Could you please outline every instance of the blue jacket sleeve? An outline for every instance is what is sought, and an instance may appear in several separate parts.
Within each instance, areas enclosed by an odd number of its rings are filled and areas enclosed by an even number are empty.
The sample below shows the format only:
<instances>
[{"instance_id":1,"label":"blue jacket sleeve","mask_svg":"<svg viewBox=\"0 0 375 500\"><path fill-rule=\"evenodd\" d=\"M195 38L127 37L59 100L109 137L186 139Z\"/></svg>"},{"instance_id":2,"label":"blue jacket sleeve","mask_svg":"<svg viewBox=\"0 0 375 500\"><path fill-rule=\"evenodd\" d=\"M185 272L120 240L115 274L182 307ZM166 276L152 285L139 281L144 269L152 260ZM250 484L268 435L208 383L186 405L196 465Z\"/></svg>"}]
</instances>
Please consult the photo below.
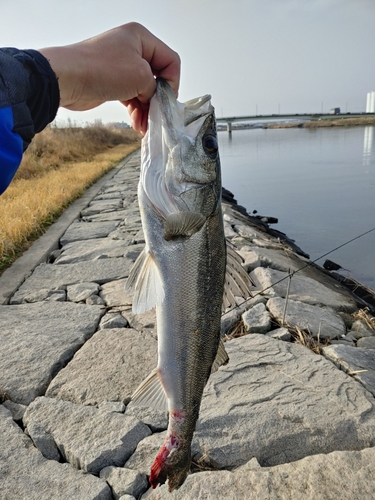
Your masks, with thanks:
<instances>
[{"instance_id":1,"label":"blue jacket sleeve","mask_svg":"<svg viewBox=\"0 0 375 500\"><path fill-rule=\"evenodd\" d=\"M55 118L59 104L59 91L57 79L47 59L35 50L20 50L13 48L2 48L0 52L0 194L5 191L12 179L21 161L23 153L30 143L35 134L41 131Z\"/></svg>"}]
</instances>

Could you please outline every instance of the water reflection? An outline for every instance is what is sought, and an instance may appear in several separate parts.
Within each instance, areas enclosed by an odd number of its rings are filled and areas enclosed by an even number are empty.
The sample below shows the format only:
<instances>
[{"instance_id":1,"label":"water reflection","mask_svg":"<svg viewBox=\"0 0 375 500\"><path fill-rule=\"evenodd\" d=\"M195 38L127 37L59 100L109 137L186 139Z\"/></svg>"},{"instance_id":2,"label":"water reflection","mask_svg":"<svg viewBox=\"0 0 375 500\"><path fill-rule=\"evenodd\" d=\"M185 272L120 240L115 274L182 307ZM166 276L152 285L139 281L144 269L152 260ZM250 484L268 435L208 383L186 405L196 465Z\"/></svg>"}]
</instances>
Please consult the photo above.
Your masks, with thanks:
<instances>
[{"instance_id":1,"label":"water reflection","mask_svg":"<svg viewBox=\"0 0 375 500\"><path fill-rule=\"evenodd\" d=\"M364 135L363 158L363 165L371 165L369 164L374 162L372 160L375 155L375 142L374 138L375 134L375 127L373 126L366 126L364 129Z\"/></svg>"}]
</instances>

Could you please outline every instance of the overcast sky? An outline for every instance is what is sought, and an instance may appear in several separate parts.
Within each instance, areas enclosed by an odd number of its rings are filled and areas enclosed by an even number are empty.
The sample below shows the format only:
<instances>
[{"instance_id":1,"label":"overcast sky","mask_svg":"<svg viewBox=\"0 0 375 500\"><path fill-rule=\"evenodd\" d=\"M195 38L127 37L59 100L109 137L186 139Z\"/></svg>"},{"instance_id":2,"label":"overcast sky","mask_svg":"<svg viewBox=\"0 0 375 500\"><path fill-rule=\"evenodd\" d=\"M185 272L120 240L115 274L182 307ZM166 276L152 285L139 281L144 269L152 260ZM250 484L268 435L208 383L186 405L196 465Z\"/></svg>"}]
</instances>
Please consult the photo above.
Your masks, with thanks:
<instances>
[{"instance_id":1,"label":"overcast sky","mask_svg":"<svg viewBox=\"0 0 375 500\"><path fill-rule=\"evenodd\" d=\"M342 111L365 111L367 91L375 90L375 0L49 0L0 0L0 46L14 46L20 48L37 48L76 42L130 21L139 21L180 54L182 61L180 100L184 101L210 92L217 117L246 114L289 113L318 112L340 106ZM72 119L80 124L100 118L104 121L129 121L126 109L117 103L109 103L86 113L59 111L60 120Z\"/></svg>"}]
</instances>

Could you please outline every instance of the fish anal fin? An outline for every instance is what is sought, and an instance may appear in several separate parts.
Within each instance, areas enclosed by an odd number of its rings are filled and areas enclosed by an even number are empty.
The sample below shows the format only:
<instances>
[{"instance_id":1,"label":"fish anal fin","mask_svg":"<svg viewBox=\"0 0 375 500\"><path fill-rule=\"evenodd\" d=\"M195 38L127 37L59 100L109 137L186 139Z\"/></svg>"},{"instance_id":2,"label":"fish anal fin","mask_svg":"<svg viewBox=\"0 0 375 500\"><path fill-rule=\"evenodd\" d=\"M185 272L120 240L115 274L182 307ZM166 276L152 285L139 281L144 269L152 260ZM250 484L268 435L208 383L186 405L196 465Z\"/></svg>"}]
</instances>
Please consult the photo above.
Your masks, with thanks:
<instances>
[{"instance_id":1,"label":"fish anal fin","mask_svg":"<svg viewBox=\"0 0 375 500\"><path fill-rule=\"evenodd\" d=\"M165 233L164 236L165 240L169 241L175 239L179 237L190 237L201 229L205 223L206 219L201 213L195 212L186 211L184 212L179 212L168 215L164 223L164 229Z\"/></svg>"},{"instance_id":2,"label":"fish anal fin","mask_svg":"<svg viewBox=\"0 0 375 500\"><path fill-rule=\"evenodd\" d=\"M211 374L215 372L219 369L220 366L226 365L229 361L229 357L225 349L223 341L220 339L218 348L217 353L211 368Z\"/></svg>"},{"instance_id":3,"label":"fish anal fin","mask_svg":"<svg viewBox=\"0 0 375 500\"><path fill-rule=\"evenodd\" d=\"M138 387L135 391L131 397L131 403L137 406L146 406L163 411L168 411L168 405L166 396L159 377L157 369L154 369L150 374Z\"/></svg>"},{"instance_id":4,"label":"fish anal fin","mask_svg":"<svg viewBox=\"0 0 375 500\"><path fill-rule=\"evenodd\" d=\"M230 307L237 305L236 300L236 296L245 299L251 297L250 286L253 284L249 275L242 265L242 257L236 252L232 246L228 242L227 247L227 260L225 281L223 301L223 311Z\"/></svg>"},{"instance_id":5,"label":"fish anal fin","mask_svg":"<svg viewBox=\"0 0 375 500\"><path fill-rule=\"evenodd\" d=\"M162 280L157 267L151 254L146 247L137 259L132 268L125 286L127 290L134 292L134 295L132 309L134 314L138 314L145 312L162 303L164 299L165 294Z\"/></svg>"}]
</instances>

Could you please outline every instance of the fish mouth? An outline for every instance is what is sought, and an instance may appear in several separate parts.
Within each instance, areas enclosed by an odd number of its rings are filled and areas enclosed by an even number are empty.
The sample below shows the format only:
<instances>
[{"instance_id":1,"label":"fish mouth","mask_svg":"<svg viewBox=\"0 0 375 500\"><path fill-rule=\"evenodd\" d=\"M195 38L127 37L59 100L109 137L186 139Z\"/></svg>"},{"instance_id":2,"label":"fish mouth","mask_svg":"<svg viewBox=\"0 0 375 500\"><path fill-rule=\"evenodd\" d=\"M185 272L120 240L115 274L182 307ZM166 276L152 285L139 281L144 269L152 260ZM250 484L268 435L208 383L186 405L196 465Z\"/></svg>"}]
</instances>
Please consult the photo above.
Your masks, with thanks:
<instances>
[{"instance_id":1,"label":"fish mouth","mask_svg":"<svg viewBox=\"0 0 375 500\"><path fill-rule=\"evenodd\" d=\"M196 98L190 100L184 103L180 103L177 99L170 85L163 78L156 78L157 87L156 92L156 97L159 103L163 125L171 143L176 144L178 140L179 134L183 133L193 138L197 135L206 117L213 113L214 109L210 102L211 98L209 94Z\"/></svg>"}]
</instances>

